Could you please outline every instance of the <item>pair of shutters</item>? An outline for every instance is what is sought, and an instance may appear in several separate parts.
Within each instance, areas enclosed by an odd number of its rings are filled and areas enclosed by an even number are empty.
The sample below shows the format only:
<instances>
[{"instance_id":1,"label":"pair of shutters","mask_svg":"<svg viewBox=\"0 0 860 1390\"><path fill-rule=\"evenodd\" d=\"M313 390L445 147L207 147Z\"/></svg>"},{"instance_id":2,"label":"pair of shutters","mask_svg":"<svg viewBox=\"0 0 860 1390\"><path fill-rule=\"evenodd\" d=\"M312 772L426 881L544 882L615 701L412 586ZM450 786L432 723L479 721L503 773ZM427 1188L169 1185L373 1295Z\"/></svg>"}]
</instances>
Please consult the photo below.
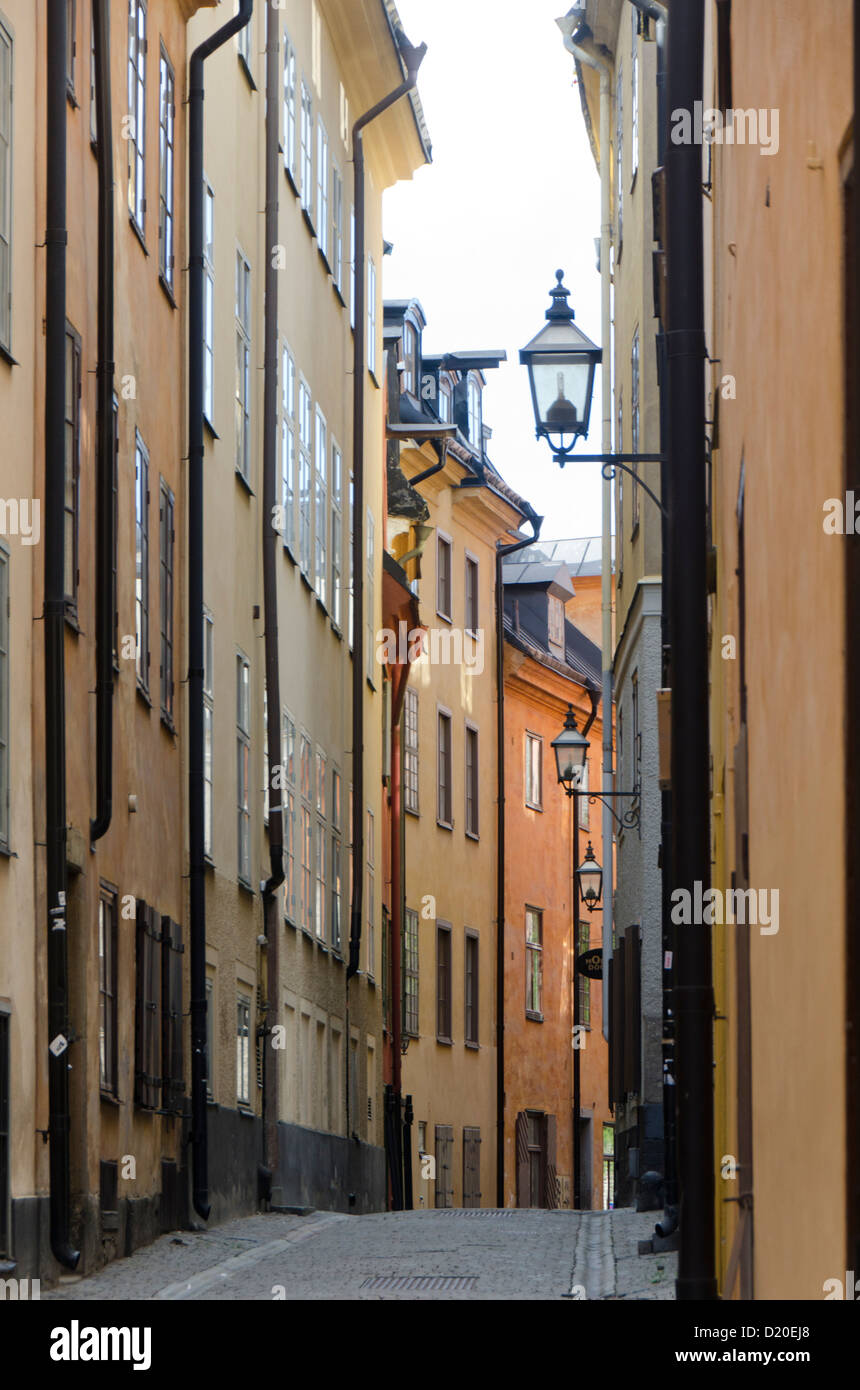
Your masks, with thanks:
<instances>
[{"instance_id":1,"label":"pair of shutters","mask_svg":"<svg viewBox=\"0 0 860 1390\"><path fill-rule=\"evenodd\" d=\"M435 1208L453 1208L453 1172L452 1168L453 1150L453 1127L448 1125L435 1125L435 1157L436 1163Z\"/></svg>"},{"instance_id":2,"label":"pair of shutters","mask_svg":"<svg viewBox=\"0 0 860 1390\"><path fill-rule=\"evenodd\" d=\"M516 1125L516 1180L517 1206L521 1208L531 1208L531 1167L534 1151L529 1142L530 1120L537 1120L540 1137L540 1158L542 1173L542 1208L555 1210L558 1206L557 1157L557 1117L551 1114L536 1115L532 1112L522 1111L517 1114Z\"/></svg>"},{"instance_id":3,"label":"pair of shutters","mask_svg":"<svg viewBox=\"0 0 860 1390\"><path fill-rule=\"evenodd\" d=\"M641 1059L641 932L638 926L630 926L617 945L609 964L609 1059L610 1103L613 1107L623 1103L628 1095L640 1093Z\"/></svg>"},{"instance_id":4,"label":"pair of shutters","mask_svg":"<svg viewBox=\"0 0 860 1390\"><path fill-rule=\"evenodd\" d=\"M145 1108L180 1112L184 1092L182 1018L182 960L183 950L181 925L141 901L137 902L135 1071L135 1103Z\"/></svg>"},{"instance_id":5,"label":"pair of shutters","mask_svg":"<svg viewBox=\"0 0 860 1390\"><path fill-rule=\"evenodd\" d=\"M481 1133L479 1127L463 1127L463 1208L479 1208L481 1203L480 1159Z\"/></svg>"}]
</instances>

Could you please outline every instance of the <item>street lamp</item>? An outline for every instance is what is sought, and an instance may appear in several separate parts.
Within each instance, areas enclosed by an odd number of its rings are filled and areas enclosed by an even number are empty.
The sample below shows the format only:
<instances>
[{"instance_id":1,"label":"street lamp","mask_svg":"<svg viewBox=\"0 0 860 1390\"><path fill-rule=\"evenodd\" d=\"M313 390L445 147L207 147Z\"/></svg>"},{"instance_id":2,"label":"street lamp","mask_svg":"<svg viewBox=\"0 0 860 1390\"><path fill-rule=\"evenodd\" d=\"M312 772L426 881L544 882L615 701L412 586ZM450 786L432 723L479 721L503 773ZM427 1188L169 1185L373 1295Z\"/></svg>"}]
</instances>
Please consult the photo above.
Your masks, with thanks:
<instances>
[{"instance_id":1,"label":"street lamp","mask_svg":"<svg viewBox=\"0 0 860 1390\"><path fill-rule=\"evenodd\" d=\"M578 439L588 434L596 364L602 363L602 350L574 324L574 313L567 302L570 293L563 283L563 270L557 270L557 285L551 291L551 307L546 313L547 324L520 353L520 360L528 369L538 438L546 438L553 449L556 461L563 467Z\"/></svg>"},{"instance_id":2,"label":"street lamp","mask_svg":"<svg viewBox=\"0 0 860 1390\"><path fill-rule=\"evenodd\" d=\"M599 906L602 894L603 876L603 870L596 858L591 842L589 840L583 861L575 871L580 890L581 900L589 912L593 912Z\"/></svg>"},{"instance_id":3,"label":"street lamp","mask_svg":"<svg viewBox=\"0 0 860 1390\"><path fill-rule=\"evenodd\" d=\"M562 733L553 740L551 745L555 751L558 781L564 787L566 795L573 796L581 788L583 773L590 742L578 731L573 706L569 703Z\"/></svg>"}]
</instances>

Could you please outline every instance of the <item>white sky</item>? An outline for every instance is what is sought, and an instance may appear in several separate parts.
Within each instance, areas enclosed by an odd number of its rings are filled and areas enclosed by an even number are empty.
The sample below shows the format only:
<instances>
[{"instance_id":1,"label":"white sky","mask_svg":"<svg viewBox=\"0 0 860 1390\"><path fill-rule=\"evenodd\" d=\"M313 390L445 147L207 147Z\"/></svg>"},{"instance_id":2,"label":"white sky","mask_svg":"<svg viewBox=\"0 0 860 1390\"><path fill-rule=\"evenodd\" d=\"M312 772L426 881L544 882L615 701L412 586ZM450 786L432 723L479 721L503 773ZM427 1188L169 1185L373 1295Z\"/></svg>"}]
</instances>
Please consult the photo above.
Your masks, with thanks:
<instances>
[{"instance_id":1,"label":"white sky","mask_svg":"<svg viewBox=\"0 0 860 1390\"><path fill-rule=\"evenodd\" d=\"M600 342L600 289L594 242L600 231L599 180L586 135L572 57L565 50L555 18L568 10L570 0L398 0L398 9L411 42L429 44L418 82L433 145L433 163L385 194L385 234L395 251L383 261L385 298L419 298L426 315L425 350L506 349L509 362L488 374L483 417L494 433L487 452L506 480L546 518L542 535L549 540L600 533L600 465L568 463L562 472L553 461L546 441L537 442L526 369L519 364L518 353L543 324L556 269L563 267L578 325L596 342ZM588 450L600 448L600 375L597 371Z\"/></svg>"}]
</instances>

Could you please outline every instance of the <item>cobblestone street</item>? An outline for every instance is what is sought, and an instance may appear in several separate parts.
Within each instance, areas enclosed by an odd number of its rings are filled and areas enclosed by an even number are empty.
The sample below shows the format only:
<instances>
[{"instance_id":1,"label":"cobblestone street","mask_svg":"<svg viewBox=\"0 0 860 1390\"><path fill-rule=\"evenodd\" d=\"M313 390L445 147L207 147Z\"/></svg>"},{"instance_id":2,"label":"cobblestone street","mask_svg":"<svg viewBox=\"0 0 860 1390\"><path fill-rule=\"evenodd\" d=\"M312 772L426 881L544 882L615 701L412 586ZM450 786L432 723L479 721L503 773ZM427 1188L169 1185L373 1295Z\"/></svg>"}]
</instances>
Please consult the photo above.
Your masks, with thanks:
<instances>
[{"instance_id":1,"label":"cobblestone street","mask_svg":"<svg viewBox=\"0 0 860 1390\"><path fill-rule=\"evenodd\" d=\"M207 1232L177 1232L88 1278L69 1278L57 1289L43 1292L43 1299L116 1301L131 1300L258 1300L499 1299L673 1300L676 1255L638 1256L638 1242L652 1234L656 1214L627 1211L577 1213L566 1211L451 1209L354 1217L315 1212L307 1216L277 1215L250 1217Z\"/></svg>"}]
</instances>

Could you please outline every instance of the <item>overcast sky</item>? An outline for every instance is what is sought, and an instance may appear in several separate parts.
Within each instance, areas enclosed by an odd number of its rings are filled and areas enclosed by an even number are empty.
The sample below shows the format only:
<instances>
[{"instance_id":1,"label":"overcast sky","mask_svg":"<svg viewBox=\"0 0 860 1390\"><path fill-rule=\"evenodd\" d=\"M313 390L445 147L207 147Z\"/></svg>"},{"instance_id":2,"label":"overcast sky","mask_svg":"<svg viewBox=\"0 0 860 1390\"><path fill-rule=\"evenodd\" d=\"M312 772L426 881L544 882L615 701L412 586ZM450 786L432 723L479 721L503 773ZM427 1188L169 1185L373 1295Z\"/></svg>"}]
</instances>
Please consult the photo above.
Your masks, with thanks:
<instances>
[{"instance_id":1,"label":"overcast sky","mask_svg":"<svg viewBox=\"0 0 860 1390\"><path fill-rule=\"evenodd\" d=\"M600 231L600 183L587 139L573 63L554 19L570 8L566 0L397 0L410 41L429 44L418 82L433 144L433 163L385 194L385 234L395 247L384 263L384 293L387 298L418 298L426 313L425 349L435 352L476 348L507 350L508 363L488 374L484 414L493 434L488 453L502 474L546 519L542 534L549 540L600 533L600 465L568 463L563 473L552 460L547 443L536 441L526 368L519 366L518 352L543 324L556 269L563 267L578 325L596 342L600 343L600 290L594 242ZM600 446L600 378L596 377L589 446L595 452Z\"/></svg>"}]
</instances>

